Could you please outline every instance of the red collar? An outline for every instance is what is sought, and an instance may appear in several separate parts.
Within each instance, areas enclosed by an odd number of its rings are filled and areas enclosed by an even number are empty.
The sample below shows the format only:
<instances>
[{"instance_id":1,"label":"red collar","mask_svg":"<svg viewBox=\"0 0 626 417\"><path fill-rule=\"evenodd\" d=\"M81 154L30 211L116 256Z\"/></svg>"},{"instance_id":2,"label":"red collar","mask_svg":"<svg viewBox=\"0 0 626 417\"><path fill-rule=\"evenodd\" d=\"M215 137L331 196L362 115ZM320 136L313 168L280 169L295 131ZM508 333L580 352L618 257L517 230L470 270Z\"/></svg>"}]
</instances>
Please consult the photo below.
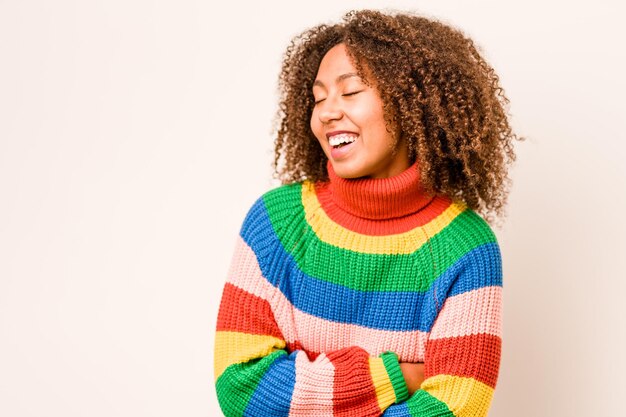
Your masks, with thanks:
<instances>
[{"instance_id":1,"label":"red collar","mask_svg":"<svg viewBox=\"0 0 626 417\"><path fill-rule=\"evenodd\" d=\"M398 218L417 212L431 202L434 196L425 193L420 184L420 175L417 162L401 173L392 177L377 179L367 178L347 179L337 176L332 167L332 163L328 160L327 167L329 178L328 188L336 205L350 214L363 218L376 220Z\"/></svg>"}]
</instances>

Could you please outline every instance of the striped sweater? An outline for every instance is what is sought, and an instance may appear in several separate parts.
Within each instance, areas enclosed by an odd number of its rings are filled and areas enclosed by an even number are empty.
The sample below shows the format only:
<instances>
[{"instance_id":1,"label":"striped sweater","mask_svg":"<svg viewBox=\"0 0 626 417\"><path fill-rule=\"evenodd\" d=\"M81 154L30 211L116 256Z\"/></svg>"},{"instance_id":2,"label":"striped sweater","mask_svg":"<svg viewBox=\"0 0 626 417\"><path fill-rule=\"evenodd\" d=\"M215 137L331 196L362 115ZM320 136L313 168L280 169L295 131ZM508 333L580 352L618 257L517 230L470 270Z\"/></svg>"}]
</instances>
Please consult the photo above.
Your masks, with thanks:
<instances>
[{"instance_id":1,"label":"striped sweater","mask_svg":"<svg viewBox=\"0 0 626 417\"><path fill-rule=\"evenodd\" d=\"M308 181L280 186L263 194L250 209L241 227L219 308L215 346L215 382L219 402L225 416L391 416L487 416L498 375L501 350L501 259L496 237L486 222L462 203L440 195L432 196L422 192L416 164L400 174L386 179L344 179L337 176L328 163L329 181L313 183ZM419 390L410 397L398 362L424 362L425 379Z\"/></svg>"}]
</instances>

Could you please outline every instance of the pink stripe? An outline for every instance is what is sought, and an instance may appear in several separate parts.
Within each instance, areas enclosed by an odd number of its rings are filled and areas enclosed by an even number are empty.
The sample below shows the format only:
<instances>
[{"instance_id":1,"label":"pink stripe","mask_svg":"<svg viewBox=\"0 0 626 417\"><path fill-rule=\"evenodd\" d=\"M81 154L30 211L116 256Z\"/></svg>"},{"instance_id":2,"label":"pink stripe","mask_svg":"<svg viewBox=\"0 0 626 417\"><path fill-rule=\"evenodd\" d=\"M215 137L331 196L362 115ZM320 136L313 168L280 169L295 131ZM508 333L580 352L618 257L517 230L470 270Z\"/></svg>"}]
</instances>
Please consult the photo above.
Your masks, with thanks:
<instances>
[{"instance_id":1,"label":"pink stripe","mask_svg":"<svg viewBox=\"0 0 626 417\"><path fill-rule=\"evenodd\" d=\"M308 350L316 352L329 352L353 346L358 346L364 349L371 356L377 356L390 350L396 353L402 361L413 362L423 362L426 342L428 338L428 333L417 331L391 331L367 328L362 326L328 321L294 309L294 317L298 326L299 342Z\"/></svg>"},{"instance_id":2,"label":"pink stripe","mask_svg":"<svg viewBox=\"0 0 626 417\"><path fill-rule=\"evenodd\" d=\"M227 281L243 290L253 294L266 301L270 304L275 319L280 330L288 343L296 340L296 335L294 331L294 324L293 309L292 305L280 291L266 280L261 271L255 254L253 251L241 237L238 237L234 253L233 266L229 272Z\"/></svg>"},{"instance_id":3,"label":"pink stripe","mask_svg":"<svg viewBox=\"0 0 626 417\"><path fill-rule=\"evenodd\" d=\"M501 308L502 286L490 286L471 291L451 297L447 299L432 328L431 339L438 339L479 334L488 334L502 337Z\"/></svg>"},{"instance_id":4,"label":"pink stripe","mask_svg":"<svg viewBox=\"0 0 626 417\"><path fill-rule=\"evenodd\" d=\"M257 262L256 256L250 247L239 236L235 252L235 267L229 273L228 282L269 302L272 308L277 324L288 343L299 342L307 351L319 353L324 352L329 352L353 346L359 346L365 350L372 356L377 356L386 351L390 350L396 353L402 361L415 362L420 362L424 361L425 345L429 333L417 331L391 331L368 328L352 324L333 322L305 313L293 307L289 300L275 287L270 284L263 276ZM298 323L297 329L294 323Z\"/></svg>"},{"instance_id":5,"label":"pink stripe","mask_svg":"<svg viewBox=\"0 0 626 417\"><path fill-rule=\"evenodd\" d=\"M234 251L231 262L226 281L250 293L269 302L267 295L268 287L272 287L267 280L263 277L255 254L242 237L238 235L235 245Z\"/></svg>"},{"instance_id":6,"label":"pink stripe","mask_svg":"<svg viewBox=\"0 0 626 417\"><path fill-rule=\"evenodd\" d=\"M299 352L296 356L295 366L296 368L296 379L290 407L290 417L300 417L311 416L313 411L316 417L333 417L334 370L334 366L325 354L320 354L312 363L304 352Z\"/></svg>"}]
</instances>

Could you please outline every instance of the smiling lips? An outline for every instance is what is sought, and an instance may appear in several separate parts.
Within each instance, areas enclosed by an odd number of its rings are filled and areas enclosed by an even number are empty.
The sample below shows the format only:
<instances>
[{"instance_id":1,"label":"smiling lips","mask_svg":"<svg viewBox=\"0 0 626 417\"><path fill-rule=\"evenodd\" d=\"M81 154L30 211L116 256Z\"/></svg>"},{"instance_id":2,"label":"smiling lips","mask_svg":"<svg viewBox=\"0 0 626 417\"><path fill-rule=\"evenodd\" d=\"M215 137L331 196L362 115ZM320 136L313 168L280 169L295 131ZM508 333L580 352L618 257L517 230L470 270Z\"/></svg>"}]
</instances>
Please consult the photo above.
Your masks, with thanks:
<instances>
[{"instance_id":1,"label":"smiling lips","mask_svg":"<svg viewBox=\"0 0 626 417\"><path fill-rule=\"evenodd\" d=\"M358 138L358 134L353 132L347 131L334 131L328 133L327 136L329 143L333 148L352 143Z\"/></svg>"},{"instance_id":2,"label":"smiling lips","mask_svg":"<svg viewBox=\"0 0 626 417\"><path fill-rule=\"evenodd\" d=\"M333 147L338 147L346 144L353 143L356 139L358 135L342 133L342 134L335 135L330 137L329 140L329 144Z\"/></svg>"},{"instance_id":3,"label":"smiling lips","mask_svg":"<svg viewBox=\"0 0 626 417\"><path fill-rule=\"evenodd\" d=\"M336 132L331 132L327 135L331 149L331 157L336 160L344 158L353 147L355 142L359 136L359 135L353 132L345 131L334 131Z\"/></svg>"}]
</instances>

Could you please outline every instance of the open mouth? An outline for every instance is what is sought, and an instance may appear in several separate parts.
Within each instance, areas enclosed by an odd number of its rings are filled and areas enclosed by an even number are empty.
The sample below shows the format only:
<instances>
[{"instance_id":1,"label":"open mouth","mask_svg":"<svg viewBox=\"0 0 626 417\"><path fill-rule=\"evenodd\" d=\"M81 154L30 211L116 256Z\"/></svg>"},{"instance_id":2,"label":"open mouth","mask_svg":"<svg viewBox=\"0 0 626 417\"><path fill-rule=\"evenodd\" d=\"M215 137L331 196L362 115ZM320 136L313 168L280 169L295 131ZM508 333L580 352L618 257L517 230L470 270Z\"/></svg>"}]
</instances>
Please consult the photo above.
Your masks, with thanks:
<instances>
[{"instance_id":1,"label":"open mouth","mask_svg":"<svg viewBox=\"0 0 626 417\"><path fill-rule=\"evenodd\" d=\"M355 142L359 135L351 134L346 134L342 133L342 134L335 135L329 138L329 143L331 147L336 148L340 148L352 143Z\"/></svg>"},{"instance_id":2,"label":"open mouth","mask_svg":"<svg viewBox=\"0 0 626 417\"><path fill-rule=\"evenodd\" d=\"M332 147L334 148L341 148L353 142L344 142L346 143L341 143L335 146Z\"/></svg>"}]
</instances>

